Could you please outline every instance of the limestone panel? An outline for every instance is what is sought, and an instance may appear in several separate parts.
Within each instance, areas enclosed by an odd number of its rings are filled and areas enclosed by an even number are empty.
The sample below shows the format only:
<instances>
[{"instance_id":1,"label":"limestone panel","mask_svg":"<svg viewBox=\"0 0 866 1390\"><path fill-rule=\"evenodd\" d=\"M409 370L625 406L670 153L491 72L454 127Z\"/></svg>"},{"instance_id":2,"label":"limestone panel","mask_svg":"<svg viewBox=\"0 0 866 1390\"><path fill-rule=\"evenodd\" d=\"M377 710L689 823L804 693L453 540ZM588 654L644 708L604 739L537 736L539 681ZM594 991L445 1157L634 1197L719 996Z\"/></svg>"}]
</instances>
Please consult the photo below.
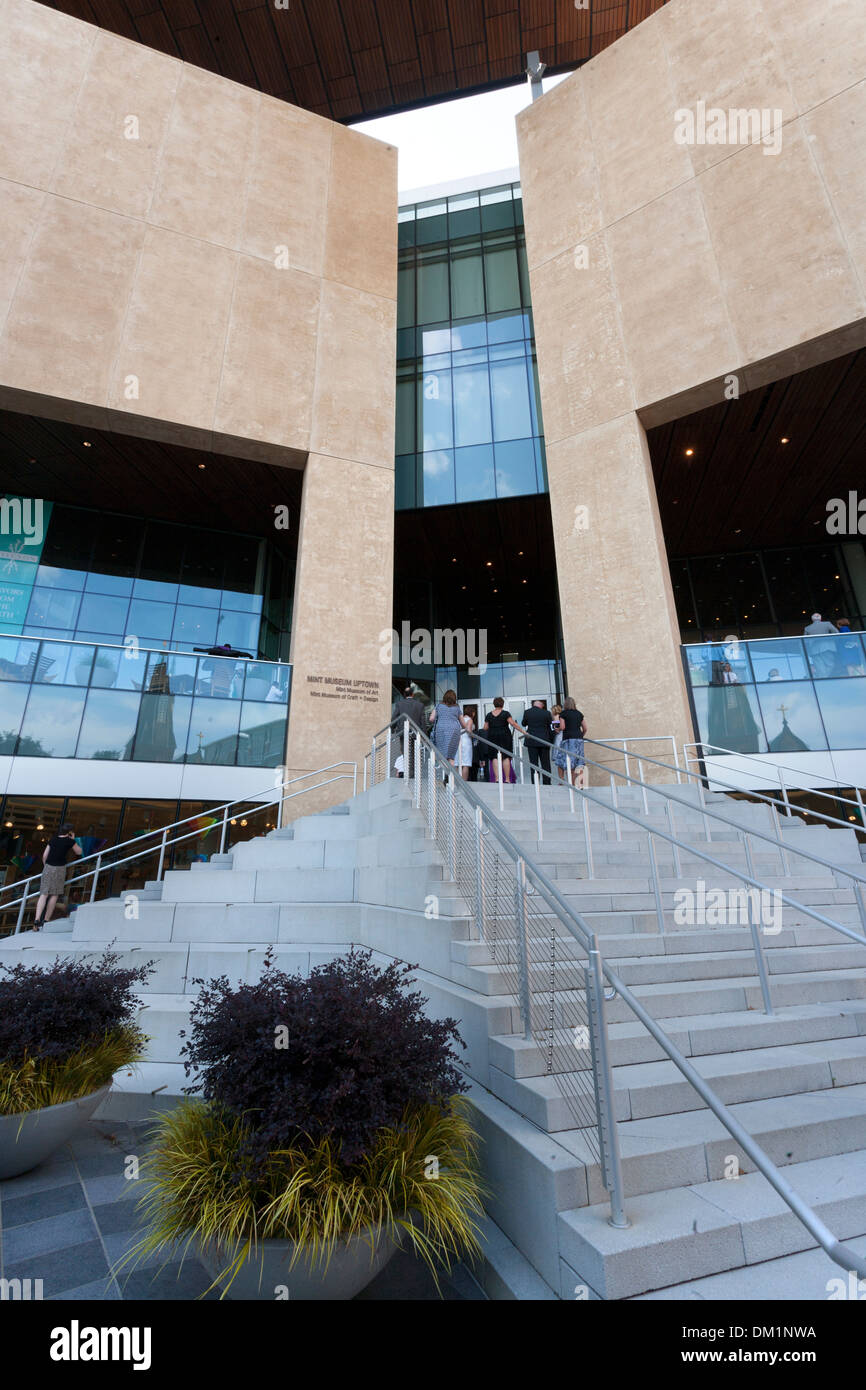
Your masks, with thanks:
<instances>
[{"instance_id":1,"label":"limestone panel","mask_svg":"<svg viewBox=\"0 0 866 1390\"><path fill-rule=\"evenodd\" d=\"M148 227L113 377L110 404L115 409L185 425L212 428L217 398L237 255L218 246L156 228Z\"/></svg>"},{"instance_id":2,"label":"limestone panel","mask_svg":"<svg viewBox=\"0 0 866 1390\"><path fill-rule=\"evenodd\" d=\"M321 282L315 277L289 269L279 269L269 262L241 255L233 298L215 424L217 431L307 450L312 416L312 393L316 354L316 337Z\"/></svg>"},{"instance_id":3,"label":"limestone panel","mask_svg":"<svg viewBox=\"0 0 866 1390\"><path fill-rule=\"evenodd\" d=\"M772 31L774 42L783 59L799 110L804 112L862 80L866 71L866 16L861 0L823 0L817 4L810 0L759 0Z\"/></svg>"},{"instance_id":4,"label":"limestone panel","mask_svg":"<svg viewBox=\"0 0 866 1390\"><path fill-rule=\"evenodd\" d=\"M333 134L328 200L328 219L323 273L327 279L379 296L396 299L397 273L397 152L394 147L335 124Z\"/></svg>"},{"instance_id":5,"label":"limestone panel","mask_svg":"<svg viewBox=\"0 0 866 1390\"><path fill-rule=\"evenodd\" d=\"M805 125L814 155L847 243L848 251L859 277L862 286L866 286L866 80L819 106L805 118Z\"/></svg>"},{"instance_id":6,"label":"limestone panel","mask_svg":"<svg viewBox=\"0 0 866 1390\"><path fill-rule=\"evenodd\" d=\"M698 192L693 181L638 210L608 229L607 241L622 314L623 333L634 382L635 399L638 407L661 399L734 369L738 365L737 346L726 312L718 270Z\"/></svg>"},{"instance_id":7,"label":"limestone panel","mask_svg":"<svg viewBox=\"0 0 866 1390\"><path fill-rule=\"evenodd\" d=\"M537 342L542 406L546 440L555 441L630 410L633 406L631 381L622 340L618 310L605 241L602 234L586 242L586 264L569 251L531 271L533 310L538 329Z\"/></svg>"},{"instance_id":8,"label":"limestone panel","mask_svg":"<svg viewBox=\"0 0 866 1390\"><path fill-rule=\"evenodd\" d=\"M9 387L101 406L105 405L113 362L120 343L124 314L131 292L137 258L146 231L143 224L80 203L49 197L9 310L0 347L0 381Z\"/></svg>"},{"instance_id":9,"label":"limestone panel","mask_svg":"<svg viewBox=\"0 0 866 1390\"><path fill-rule=\"evenodd\" d=\"M160 226L235 249L239 243L243 224L245 187L255 145L257 115L260 102L260 94L198 69L184 64L169 126L149 220Z\"/></svg>"},{"instance_id":10,"label":"limestone panel","mask_svg":"<svg viewBox=\"0 0 866 1390\"><path fill-rule=\"evenodd\" d=\"M579 72L549 91L541 103L534 103L519 114L517 119L525 213L528 263L532 268L574 247L598 232L602 223L598 173L592 142L589 138L584 79Z\"/></svg>"},{"instance_id":11,"label":"limestone panel","mask_svg":"<svg viewBox=\"0 0 866 1390\"><path fill-rule=\"evenodd\" d=\"M767 157L760 146L749 146L701 174L699 182L730 316L739 343L742 362L755 361L846 324L863 313L863 299L833 212L803 133L797 123L787 127L780 155Z\"/></svg>"},{"instance_id":12,"label":"limestone panel","mask_svg":"<svg viewBox=\"0 0 866 1390\"><path fill-rule=\"evenodd\" d=\"M4 55L3 89L0 104L0 176L41 188L46 188L59 153L87 68L90 52L98 31L93 27L26 0L6 0L0 8L0 54Z\"/></svg>"},{"instance_id":13,"label":"limestone panel","mask_svg":"<svg viewBox=\"0 0 866 1390\"><path fill-rule=\"evenodd\" d=\"M162 145L182 67L177 60L99 30L89 67L51 184L53 191L102 207L143 219L147 213L153 193Z\"/></svg>"},{"instance_id":14,"label":"limestone panel","mask_svg":"<svg viewBox=\"0 0 866 1390\"><path fill-rule=\"evenodd\" d=\"M321 276L324 251L323 230L326 215L332 127L327 120L265 96L262 100L256 151L249 173L249 182L241 245L243 250L274 263L285 258L290 267Z\"/></svg>"},{"instance_id":15,"label":"limestone panel","mask_svg":"<svg viewBox=\"0 0 866 1390\"><path fill-rule=\"evenodd\" d=\"M775 47L765 14L756 0L713 0L712 23L696 23L692 4L669 4L659 14L677 107L695 112L699 100L708 108L719 108L727 114L732 108L768 112L768 116L778 111L780 125L796 117L797 110L779 53ZM732 154L731 144L694 144L687 146L695 173Z\"/></svg>"},{"instance_id":16,"label":"limestone panel","mask_svg":"<svg viewBox=\"0 0 866 1390\"><path fill-rule=\"evenodd\" d=\"M324 280L319 321L314 413L311 447L315 452L342 458L348 457L394 470L394 426L396 383L396 302Z\"/></svg>"},{"instance_id":17,"label":"limestone panel","mask_svg":"<svg viewBox=\"0 0 866 1390\"><path fill-rule=\"evenodd\" d=\"M677 107L658 15L638 25L622 42L614 43L581 71L586 85L589 126L600 177L601 198L606 226L693 176L688 150L674 140L674 113Z\"/></svg>"},{"instance_id":18,"label":"limestone panel","mask_svg":"<svg viewBox=\"0 0 866 1390\"><path fill-rule=\"evenodd\" d=\"M564 640L567 654L569 690L585 714L590 736L674 734L679 742L690 737L691 724L679 655L679 636L646 436L635 416L629 415L548 447L548 466Z\"/></svg>"},{"instance_id":19,"label":"limestone panel","mask_svg":"<svg viewBox=\"0 0 866 1390\"><path fill-rule=\"evenodd\" d=\"M36 228L45 196L42 192L23 185L0 180L0 333L19 278L23 270L28 250Z\"/></svg>"},{"instance_id":20,"label":"limestone panel","mask_svg":"<svg viewBox=\"0 0 866 1390\"><path fill-rule=\"evenodd\" d=\"M394 483L393 472L347 460L311 454L305 472L292 624L292 659L294 670L286 765L295 770L315 768L346 758L356 759L368 747L371 733L385 724L390 714L391 666L383 657L382 633L391 630ZM341 799L347 794L344 786L334 799Z\"/></svg>"}]
</instances>

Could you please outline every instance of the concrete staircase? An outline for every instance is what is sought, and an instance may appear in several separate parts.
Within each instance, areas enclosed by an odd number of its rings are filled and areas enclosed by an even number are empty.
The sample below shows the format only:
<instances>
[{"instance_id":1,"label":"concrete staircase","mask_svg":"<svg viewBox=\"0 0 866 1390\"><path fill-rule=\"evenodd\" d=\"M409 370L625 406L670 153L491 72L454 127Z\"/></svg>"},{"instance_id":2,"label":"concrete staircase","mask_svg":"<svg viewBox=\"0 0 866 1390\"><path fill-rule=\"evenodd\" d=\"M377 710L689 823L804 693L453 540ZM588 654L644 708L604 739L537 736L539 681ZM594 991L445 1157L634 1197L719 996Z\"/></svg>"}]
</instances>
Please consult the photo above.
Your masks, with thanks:
<instances>
[{"instance_id":1,"label":"concrete staircase","mask_svg":"<svg viewBox=\"0 0 866 1390\"><path fill-rule=\"evenodd\" d=\"M431 1014L458 1018L484 1149L491 1221L485 1282L493 1297L741 1297L747 1272L759 1267L766 1298L800 1280L799 1298L827 1298L826 1281L841 1274L752 1166L620 998L607 1006L630 1228L613 1230L595 1156L535 1043L525 1041L510 983L515 942L497 941L497 961L475 936L469 908L448 876L402 781L374 787L332 813L310 816L149 886L136 898L82 905L67 936L27 933L0 943L0 957L98 953L110 942L131 964L152 958L157 969L143 998L142 1022L151 1037L148 1058L137 1075L118 1077L111 1103L119 1114L172 1103L186 1083L177 1049L199 976L254 980L270 945L281 969L304 972L358 944L414 964ZM841 1239L866 1237L866 949L815 923L800 909L784 906L777 934L764 937L776 1013L764 1015L748 926L684 926L675 921L675 892L703 878L708 888L736 886L731 874L701 862L694 849L707 849L725 865L746 866L740 831L714 826L710 843L692 790L679 787L674 828L685 843L677 879L670 848L657 849L666 932L660 934L644 832L626 824L618 841L610 804L590 807L594 876L587 878L582 818L571 814L564 789L544 789L543 839L539 842L532 788L506 787L503 822L598 936L603 956ZM791 860L791 876L782 876L778 849L756 844L753 863L760 879L841 921L857 926L857 904L841 873ZM840 864L862 864L855 834L794 823L784 829L786 845L808 849ZM561 957L556 976L557 1042L569 1044L570 995L582 979L577 945ZM718 797L719 809L743 826L769 828L765 807ZM648 823L668 828L659 797L650 797ZM620 804L644 816L639 793L620 793ZM476 786L496 815L498 788ZM550 972L541 964L533 971L542 987Z\"/></svg>"}]
</instances>

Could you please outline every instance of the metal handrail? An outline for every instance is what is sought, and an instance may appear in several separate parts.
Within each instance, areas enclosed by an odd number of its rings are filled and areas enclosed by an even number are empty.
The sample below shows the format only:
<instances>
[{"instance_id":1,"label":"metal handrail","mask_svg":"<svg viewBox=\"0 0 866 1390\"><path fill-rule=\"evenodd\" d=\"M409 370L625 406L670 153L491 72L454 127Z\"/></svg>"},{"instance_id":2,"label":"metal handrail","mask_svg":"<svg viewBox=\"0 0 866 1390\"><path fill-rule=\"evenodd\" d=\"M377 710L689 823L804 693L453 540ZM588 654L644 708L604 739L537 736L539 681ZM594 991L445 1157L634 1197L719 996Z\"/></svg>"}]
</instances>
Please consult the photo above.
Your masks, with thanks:
<instances>
[{"instance_id":1,"label":"metal handrail","mask_svg":"<svg viewBox=\"0 0 866 1390\"><path fill-rule=\"evenodd\" d=\"M780 775L779 780L789 817L791 812L786 793L786 785L781 773L785 771L797 773L799 770L787 764L775 762L764 762L761 755L749 754L697 740L683 744L683 752L687 772L691 761L688 749L708 750L757 763L766 770L764 775L770 780L769 773L777 771ZM811 794L822 796L847 806L856 807L861 815L861 825L866 829L866 812L859 788L855 786L856 800L848 798L822 788L809 787L795 789L806 790ZM698 775L708 782L717 780L707 772ZM809 773L809 777L818 776L829 782L833 780L825 774ZM703 752L694 756L697 763L705 760ZM810 810L802 814L817 815L824 815Z\"/></svg>"},{"instance_id":2,"label":"metal handrail","mask_svg":"<svg viewBox=\"0 0 866 1390\"><path fill-rule=\"evenodd\" d=\"M218 805L207 811L183 818L111 847L80 858L75 863L75 868L95 860L94 867L67 880L65 888L81 880L92 878L90 901L94 901L100 872L112 872L123 865L151 856L159 850L160 856L156 882L162 881L166 850L200 834L198 829L168 840L169 833L205 815L222 812L222 825L219 854L223 852L231 808L249 806L249 802L266 794L258 793ZM282 806L286 801L344 779L353 781L353 795L357 790L357 763L349 760L342 761L298 775L290 780L271 785L267 790L278 794L246 811L247 818L276 805ZM20 934L27 899L39 895L39 890L26 887L23 894L0 904L0 911L5 912L19 905L19 911L13 935ZM286 795L286 789L306 779L341 767L351 767L354 771L339 774L320 783ZM160 843L140 849L135 853L103 864L102 859L131 844L135 844L156 835L161 836ZM9 886L15 889L41 878L41 871Z\"/></svg>"},{"instance_id":3,"label":"metal handrail","mask_svg":"<svg viewBox=\"0 0 866 1390\"><path fill-rule=\"evenodd\" d=\"M838 1240L815 1212L808 1206L757 1142L749 1134L658 1024L647 1012L614 970L601 959L601 973L719 1120L794 1214L834 1262L846 1271L854 1270L866 1278L866 1258ZM542 871L524 852L513 837L465 781L456 776L454 768L438 752L417 725L404 715L401 720L408 732L410 727L415 730L416 748L426 744L450 772L455 788L486 811L488 822L500 839L512 846L546 897L557 904L559 918L577 940L589 937L598 956L595 937L578 912L569 905ZM376 739L387 732L389 745L392 723L373 736L373 751L375 755ZM615 1146L618 1123L612 1117L612 1128ZM604 1086L605 1076L596 1076L597 1085ZM611 1192L611 1208L615 1210L614 1196Z\"/></svg>"}]
</instances>

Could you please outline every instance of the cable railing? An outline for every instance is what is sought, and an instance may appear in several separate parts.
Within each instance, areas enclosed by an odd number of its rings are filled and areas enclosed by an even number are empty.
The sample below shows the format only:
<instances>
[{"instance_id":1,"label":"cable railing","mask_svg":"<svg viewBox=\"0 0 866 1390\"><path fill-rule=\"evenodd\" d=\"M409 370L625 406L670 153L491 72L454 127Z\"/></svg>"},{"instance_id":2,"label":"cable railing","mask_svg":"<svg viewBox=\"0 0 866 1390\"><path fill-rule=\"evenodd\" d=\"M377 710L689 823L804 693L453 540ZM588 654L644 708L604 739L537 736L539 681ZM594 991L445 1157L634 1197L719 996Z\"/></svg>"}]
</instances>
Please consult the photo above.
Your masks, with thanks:
<instances>
[{"instance_id":1,"label":"cable railing","mask_svg":"<svg viewBox=\"0 0 866 1390\"><path fill-rule=\"evenodd\" d=\"M202 816L213 818L210 829L222 821L218 853L223 855L233 810L242 808L245 820L278 806L277 827L283 826L285 804L295 798L342 780L351 780L354 794L357 790L357 763L344 760L285 781L281 779L263 791L219 805L203 813L197 813L74 861L69 867L78 870L85 864L93 866L66 879L65 888L90 880L89 901L96 901L100 875L114 873L118 868L159 855L155 882L161 882L165 871L166 858L179 844L200 837ZM0 892L19 892L20 896L0 902L0 913L5 914L18 907L14 936L21 932L28 900L40 896L41 871L16 882ZM331 771L337 775L289 793L289 787ZM119 859L110 857L133 843L141 847L136 851ZM180 836L171 833L196 821L196 827ZM158 837L151 845L142 848L141 841ZM342 767L352 771L337 772ZM259 801L251 809L249 803ZM270 799L257 801L267 795Z\"/></svg>"},{"instance_id":2,"label":"cable railing","mask_svg":"<svg viewBox=\"0 0 866 1390\"><path fill-rule=\"evenodd\" d=\"M448 872L470 907L477 934L509 969L501 971L509 994L515 997L525 1036L545 1050L545 1073L555 1078L563 1095L573 1088L582 1104L572 1101L583 1135L596 1134L592 1149L600 1158L602 1181L610 1197L611 1225L627 1226L605 1004L604 980L641 1023L818 1244L841 1268L866 1276L866 1259L839 1240L806 1202L609 965L602 959L595 934L472 788L408 718L401 719L403 768L413 767L408 789L415 807L422 812ZM365 765L366 785L393 775L393 725L375 735ZM572 1029L575 1055L585 1041L587 1064L583 1069L556 1038L565 1029ZM563 965L583 967L585 987L582 992L562 973ZM585 1071L590 1070L596 1108L588 1106L589 1089ZM578 945L577 955L566 956L559 947L565 943ZM583 1001L581 1022L576 1023L575 1001ZM539 900L527 910L527 899L534 895ZM540 798L540 775L536 780L536 799ZM640 821L620 807L620 815ZM490 881L504 879L500 890Z\"/></svg>"},{"instance_id":3,"label":"cable railing","mask_svg":"<svg viewBox=\"0 0 866 1390\"><path fill-rule=\"evenodd\" d=\"M797 769L782 763L765 761L765 757L745 753L700 741L683 744L683 752L686 768L689 772L692 759L689 749L701 749L703 751L694 755L694 761L699 764L706 761L706 751L756 763L763 769L761 776L763 780L772 781L771 774L776 771L788 817L794 816L788 796L789 785L784 776L785 771L797 773ZM860 787L854 786L855 800L817 787L800 788L795 785L789 789L807 790L811 795L824 797L838 804L850 807L857 812L861 829L866 829L866 813ZM714 774L705 770L698 775L708 783L716 781ZM824 774L809 772L809 778L818 777L832 784L832 779ZM803 815L823 815L810 809L798 812ZM751 789L736 788L751 795Z\"/></svg>"}]
</instances>

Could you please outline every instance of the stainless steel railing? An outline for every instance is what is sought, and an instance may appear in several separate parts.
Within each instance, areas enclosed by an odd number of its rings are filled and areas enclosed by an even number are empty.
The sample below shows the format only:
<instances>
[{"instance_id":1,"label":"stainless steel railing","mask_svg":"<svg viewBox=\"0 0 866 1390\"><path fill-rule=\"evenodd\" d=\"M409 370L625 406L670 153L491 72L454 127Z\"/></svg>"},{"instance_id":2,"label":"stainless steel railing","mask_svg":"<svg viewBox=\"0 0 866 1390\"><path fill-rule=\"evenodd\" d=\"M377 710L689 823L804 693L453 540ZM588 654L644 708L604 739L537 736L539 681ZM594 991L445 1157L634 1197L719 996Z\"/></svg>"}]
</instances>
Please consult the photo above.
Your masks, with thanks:
<instances>
[{"instance_id":1,"label":"stainless steel railing","mask_svg":"<svg viewBox=\"0 0 866 1390\"><path fill-rule=\"evenodd\" d=\"M772 772L777 773L782 797L786 810L786 814L790 817L797 813L791 807L787 790L798 787L798 783L789 783L783 774L787 771L797 774L797 770L789 765L775 761L768 762L764 756L743 753L701 741L682 744L686 769L691 772L692 757L699 764L706 759L707 753L724 755L757 764L763 771L757 774L762 780L771 781ZM866 810L860 788L854 787L855 796L853 800L821 787L801 788L808 791L810 795L819 796L849 808L855 813L847 823L811 810L798 812L805 816L817 816L851 828L851 820L858 821L861 829L866 829ZM708 783L716 780L714 773L704 770L699 776ZM832 779L825 775L809 772L809 779L820 776L823 781L833 784ZM751 794L751 788L737 788ZM692 755L688 750L702 750Z\"/></svg>"},{"instance_id":2,"label":"stainless steel railing","mask_svg":"<svg viewBox=\"0 0 866 1390\"><path fill-rule=\"evenodd\" d=\"M479 937L492 948L503 944L496 927L504 924L517 949L505 982L516 998L526 1036L540 1043L548 1037L556 1050L557 1022L571 1026L572 1015L560 1008L556 933L542 957L549 974L543 989L533 966L543 962L534 956L529 941L540 944L549 928L545 906L561 926L560 939L578 943L586 960L585 1025L590 1045L588 1051L597 1106L593 1119L604 1184L611 1198L611 1224L626 1225L614 1091L604 1006L604 980L642 1024L832 1261L866 1278L866 1259L839 1240L801 1196L610 966L602 960L596 938L580 914L573 909L505 827L411 721L404 718L402 744L406 771L410 769L410 743L413 755L410 789L414 805L422 811L450 874L470 904ZM507 863L504 914L491 913L483 850L485 829ZM392 725L372 739L369 785L392 774ZM471 868L465 837L462 849L457 817L464 802L473 806L475 863ZM618 806L619 815L688 850L673 834L644 825L638 817ZM538 893L536 927L529 930L526 903L530 884ZM516 883L513 908L508 909L509 873ZM824 920L861 944L863 939L840 924ZM448 788L446 807L435 785L441 777ZM550 1071L562 1088L569 1071ZM542 1003L541 1015L532 1005L535 994ZM536 784L536 801L540 801L540 776ZM715 861L727 874L732 866ZM628 777L640 787L657 788ZM577 797L585 802L587 791L577 791ZM502 805L503 787L500 771L499 794ZM572 991L566 981L565 1001ZM579 1070L571 1060L571 1074Z\"/></svg>"},{"instance_id":3,"label":"stainless steel railing","mask_svg":"<svg viewBox=\"0 0 866 1390\"><path fill-rule=\"evenodd\" d=\"M216 817L215 824L221 819L219 854L224 852L228 829L233 811L242 808L246 820L277 805L279 809L277 823L281 827L284 817L283 808L288 801L341 780L352 780L354 794L357 790L357 763L345 760L298 776L287 781L281 779L263 792L222 804L206 812L187 817L91 855L80 858L69 866L77 870L84 864L92 864L84 873L77 872L65 882L67 889L76 883L90 880L89 902L96 900L100 875L110 874L119 868L158 855L156 882L161 882L164 875L167 855L179 845L200 835L200 826L179 836L171 833L194 821L200 822L203 815ZM4 900L0 891L0 912L5 914L17 906L19 910L13 934L20 934L28 900L39 896L41 871L9 886L12 892L20 892L20 896ZM299 783L339 768L353 769L291 792L287 789ZM159 836L155 842L119 859L112 858L120 848ZM270 793L270 798L250 808L250 802Z\"/></svg>"}]
</instances>

